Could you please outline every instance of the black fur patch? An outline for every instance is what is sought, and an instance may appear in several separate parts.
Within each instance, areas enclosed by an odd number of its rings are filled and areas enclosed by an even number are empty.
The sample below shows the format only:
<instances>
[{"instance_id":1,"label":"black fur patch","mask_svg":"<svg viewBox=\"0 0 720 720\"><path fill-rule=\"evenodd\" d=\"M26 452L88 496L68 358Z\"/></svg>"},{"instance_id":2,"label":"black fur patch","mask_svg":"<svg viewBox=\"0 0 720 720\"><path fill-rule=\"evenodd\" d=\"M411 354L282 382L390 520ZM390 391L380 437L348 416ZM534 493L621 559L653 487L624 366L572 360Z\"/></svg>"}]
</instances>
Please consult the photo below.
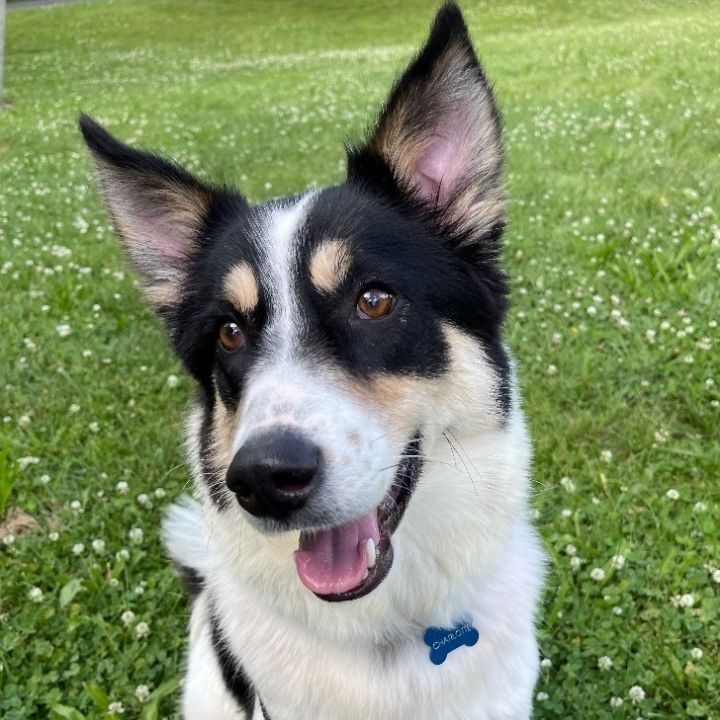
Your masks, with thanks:
<instances>
[{"instance_id":1,"label":"black fur patch","mask_svg":"<svg viewBox=\"0 0 720 720\"><path fill-rule=\"evenodd\" d=\"M235 658L228 647L217 619L213 614L211 620L211 632L212 642L226 687L241 709L245 712L248 719L252 717L254 710L256 693L250 680L245 673L241 665Z\"/></svg>"},{"instance_id":2,"label":"black fur patch","mask_svg":"<svg viewBox=\"0 0 720 720\"><path fill-rule=\"evenodd\" d=\"M180 565L177 567L181 583L191 600L193 600L200 595L204 587L204 578L195 569L188 566Z\"/></svg>"}]
</instances>

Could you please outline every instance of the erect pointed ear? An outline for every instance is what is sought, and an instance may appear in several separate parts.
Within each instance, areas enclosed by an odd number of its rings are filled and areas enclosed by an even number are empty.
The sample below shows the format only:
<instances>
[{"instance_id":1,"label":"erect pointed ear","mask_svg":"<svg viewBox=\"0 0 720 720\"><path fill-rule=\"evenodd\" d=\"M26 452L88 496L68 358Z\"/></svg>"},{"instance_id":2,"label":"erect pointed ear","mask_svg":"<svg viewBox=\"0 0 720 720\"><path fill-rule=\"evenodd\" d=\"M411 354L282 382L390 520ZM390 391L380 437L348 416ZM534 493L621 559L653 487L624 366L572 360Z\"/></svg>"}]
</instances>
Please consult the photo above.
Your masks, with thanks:
<instances>
[{"instance_id":1,"label":"erect pointed ear","mask_svg":"<svg viewBox=\"0 0 720 720\"><path fill-rule=\"evenodd\" d=\"M367 144L348 153L348 173L350 182L390 184L404 196L429 209L443 226L463 236L463 243L498 233L503 228L504 208L501 178L503 159L500 116L489 84L475 54L460 10L453 2L439 9L425 46L396 83Z\"/></svg>"},{"instance_id":2,"label":"erect pointed ear","mask_svg":"<svg viewBox=\"0 0 720 720\"><path fill-rule=\"evenodd\" d=\"M99 184L107 211L129 257L146 281L146 294L157 310L170 307L177 303L192 259L204 246L202 232L218 194L174 163L146 152L130 148L116 139L91 118L81 114L78 124L96 167Z\"/></svg>"}]
</instances>

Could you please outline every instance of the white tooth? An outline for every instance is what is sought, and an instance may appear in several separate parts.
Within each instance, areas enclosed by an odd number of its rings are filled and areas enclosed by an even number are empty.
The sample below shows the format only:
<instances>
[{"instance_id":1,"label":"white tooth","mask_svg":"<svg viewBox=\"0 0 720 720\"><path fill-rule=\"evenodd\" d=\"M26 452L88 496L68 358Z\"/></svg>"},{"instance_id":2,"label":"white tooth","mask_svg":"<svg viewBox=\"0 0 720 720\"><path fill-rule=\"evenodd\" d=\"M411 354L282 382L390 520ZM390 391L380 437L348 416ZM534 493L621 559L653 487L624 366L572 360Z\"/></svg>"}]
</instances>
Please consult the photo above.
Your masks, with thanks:
<instances>
[{"instance_id":1,"label":"white tooth","mask_svg":"<svg viewBox=\"0 0 720 720\"><path fill-rule=\"evenodd\" d=\"M371 569L375 566L377 557L375 542L372 538L368 538L366 545L367 557L367 568Z\"/></svg>"}]
</instances>

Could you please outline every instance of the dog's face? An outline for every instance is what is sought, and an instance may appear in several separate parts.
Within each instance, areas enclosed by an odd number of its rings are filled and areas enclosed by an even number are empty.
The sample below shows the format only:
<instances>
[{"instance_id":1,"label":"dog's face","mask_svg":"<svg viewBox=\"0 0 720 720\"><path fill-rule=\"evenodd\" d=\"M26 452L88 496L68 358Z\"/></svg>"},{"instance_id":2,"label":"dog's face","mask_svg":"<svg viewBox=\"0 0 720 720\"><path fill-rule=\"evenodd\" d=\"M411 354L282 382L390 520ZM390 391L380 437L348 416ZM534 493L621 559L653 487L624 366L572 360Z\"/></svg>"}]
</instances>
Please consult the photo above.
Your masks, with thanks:
<instances>
[{"instance_id":1,"label":"dog's face","mask_svg":"<svg viewBox=\"0 0 720 720\"><path fill-rule=\"evenodd\" d=\"M251 207L238 191L208 187L172 163L123 145L86 117L81 120L82 131L96 163L106 207L131 259L147 281L147 296L169 328L175 349L200 386L203 418L200 432L201 483L219 513L236 513L260 532L301 530L295 561L301 582L323 599L344 600L363 596L379 585L390 569L393 556L392 537L419 481L430 449L459 427L464 433L496 428L503 423L509 402L508 367L500 336L505 306L505 280L497 262L504 219L500 178L502 159L498 113L458 9L448 5L439 12L426 45L395 86L368 143L348 152L348 179L341 185Z\"/></svg>"}]
</instances>

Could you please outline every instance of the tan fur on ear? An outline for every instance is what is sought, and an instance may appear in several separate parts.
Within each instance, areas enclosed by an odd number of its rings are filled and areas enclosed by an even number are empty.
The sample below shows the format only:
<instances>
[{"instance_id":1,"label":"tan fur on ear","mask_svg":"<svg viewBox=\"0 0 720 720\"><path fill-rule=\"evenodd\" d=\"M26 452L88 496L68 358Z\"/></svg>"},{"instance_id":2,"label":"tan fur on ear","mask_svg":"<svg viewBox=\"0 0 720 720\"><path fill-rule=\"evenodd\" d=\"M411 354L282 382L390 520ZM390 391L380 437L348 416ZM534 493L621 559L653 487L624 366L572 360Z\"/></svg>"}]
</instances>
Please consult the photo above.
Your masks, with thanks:
<instances>
[{"instance_id":1,"label":"tan fur on ear","mask_svg":"<svg viewBox=\"0 0 720 720\"><path fill-rule=\"evenodd\" d=\"M349 269L351 260L351 255L348 243L342 240L324 240L314 251L309 265L310 277L313 284L319 291L326 293L331 292L338 287L343 280Z\"/></svg>"},{"instance_id":2,"label":"tan fur on ear","mask_svg":"<svg viewBox=\"0 0 720 720\"><path fill-rule=\"evenodd\" d=\"M201 249L202 241L200 234L213 202L214 191L172 161L123 144L88 116L80 116L79 125L95 166L102 197L111 221L129 258L145 279L149 300L158 309L176 303L182 295L182 284L189 268L188 260Z\"/></svg>"},{"instance_id":3,"label":"tan fur on ear","mask_svg":"<svg viewBox=\"0 0 720 720\"><path fill-rule=\"evenodd\" d=\"M210 205L210 195L178 184L148 189L141 198L133 198L131 192L123 190L123 178L113 178L114 172L98 168L102 193L110 218L126 252L135 266L146 280L144 290L149 301L156 309L173 305L179 301L184 274L180 268L183 261L192 256L198 248L195 239ZM172 238L172 245L162 242L162 238Z\"/></svg>"},{"instance_id":4,"label":"tan fur on ear","mask_svg":"<svg viewBox=\"0 0 720 720\"><path fill-rule=\"evenodd\" d=\"M458 36L450 39L421 75L414 63L398 83L369 143L371 150L385 159L402 188L419 200L439 209L441 218L461 230L470 230L476 238L502 222L505 209L501 181L503 157L499 118L491 89L487 83L467 37Z\"/></svg>"}]
</instances>

